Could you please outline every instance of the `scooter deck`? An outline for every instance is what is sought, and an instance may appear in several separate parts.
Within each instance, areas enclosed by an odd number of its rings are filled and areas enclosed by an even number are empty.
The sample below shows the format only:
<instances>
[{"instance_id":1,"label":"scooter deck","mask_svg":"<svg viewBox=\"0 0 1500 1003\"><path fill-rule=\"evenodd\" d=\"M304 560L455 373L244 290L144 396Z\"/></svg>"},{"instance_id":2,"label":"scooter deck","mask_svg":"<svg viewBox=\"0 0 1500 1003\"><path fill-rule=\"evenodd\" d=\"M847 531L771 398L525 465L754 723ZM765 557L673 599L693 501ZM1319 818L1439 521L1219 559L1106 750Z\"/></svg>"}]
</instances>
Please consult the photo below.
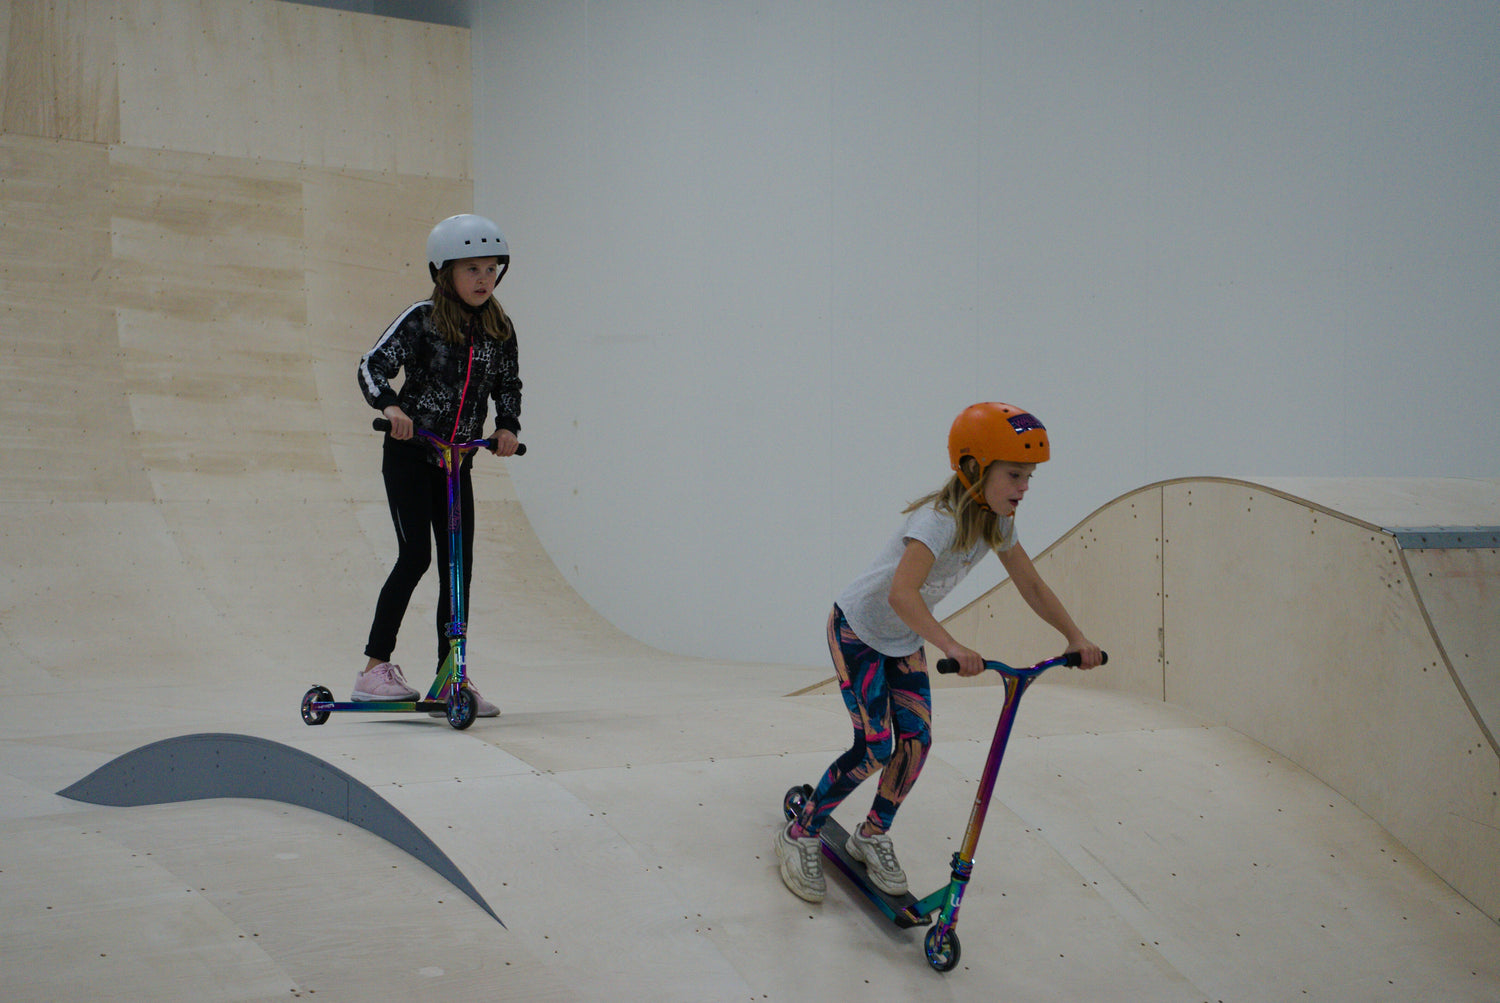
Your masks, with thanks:
<instances>
[{"instance_id":1,"label":"scooter deck","mask_svg":"<svg viewBox=\"0 0 1500 1003\"><path fill-rule=\"evenodd\" d=\"M446 712L446 702L427 698L415 701L393 701L323 702L315 701L310 704L310 709L317 711L411 712Z\"/></svg>"},{"instance_id":2,"label":"scooter deck","mask_svg":"<svg viewBox=\"0 0 1500 1003\"><path fill-rule=\"evenodd\" d=\"M864 863L850 856L845 848L849 834L837 821L828 818L819 832L823 855L836 866L890 919L900 928L931 925L931 914L921 916L920 901L909 893L898 896L888 895L871 883Z\"/></svg>"}]
</instances>

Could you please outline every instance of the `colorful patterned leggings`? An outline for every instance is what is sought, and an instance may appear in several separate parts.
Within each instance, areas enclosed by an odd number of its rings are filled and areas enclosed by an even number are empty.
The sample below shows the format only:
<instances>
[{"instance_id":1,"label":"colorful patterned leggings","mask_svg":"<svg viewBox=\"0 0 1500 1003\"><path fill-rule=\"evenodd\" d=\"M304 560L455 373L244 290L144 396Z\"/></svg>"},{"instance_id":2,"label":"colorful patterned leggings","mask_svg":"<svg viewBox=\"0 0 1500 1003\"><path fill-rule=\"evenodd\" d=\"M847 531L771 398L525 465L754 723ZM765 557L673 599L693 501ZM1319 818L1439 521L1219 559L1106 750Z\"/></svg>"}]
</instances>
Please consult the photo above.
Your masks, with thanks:
<instances>
[{"instance_id":1,"label":"colorful patterned leggings","mask_svg":"<svg viewBox=\"0 0 1500 1003\"><path fill-rule=\"evenodd\" d=\"M931 696L924 649L902 658L886 656L866 645L851 629L837 605L828 620L828 646L840 681L841 695L850 714L854 732L853 746L830 765L805 807L800 822L807 831L816 833L836 808L869 776L883 767L876 798L866 820L878 832L888 831L897 811L917 779L931 745Z\"/></svg>"}]
</instances>

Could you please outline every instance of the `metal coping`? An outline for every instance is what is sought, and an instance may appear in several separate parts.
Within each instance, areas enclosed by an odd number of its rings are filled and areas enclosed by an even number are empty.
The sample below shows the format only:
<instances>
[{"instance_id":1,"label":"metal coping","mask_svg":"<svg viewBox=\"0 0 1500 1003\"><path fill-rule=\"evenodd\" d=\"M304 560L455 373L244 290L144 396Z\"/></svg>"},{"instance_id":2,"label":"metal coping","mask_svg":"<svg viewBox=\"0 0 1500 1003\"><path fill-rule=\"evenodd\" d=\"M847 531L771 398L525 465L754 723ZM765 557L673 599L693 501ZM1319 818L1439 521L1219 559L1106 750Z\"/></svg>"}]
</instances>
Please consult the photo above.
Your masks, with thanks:
<instances>
[{"instance_id":1,"label":"metal coping","mask_svg":"<svg viewBox=\"0 0 1500 1003\"><path fill-rule=\"evenodd\" d=\"M1428 526L1424 527L1388 527L1383 530L1392 535L1402 550L1432 549L1500 549L1500 526Z\"/></svg>"}]
</instances>

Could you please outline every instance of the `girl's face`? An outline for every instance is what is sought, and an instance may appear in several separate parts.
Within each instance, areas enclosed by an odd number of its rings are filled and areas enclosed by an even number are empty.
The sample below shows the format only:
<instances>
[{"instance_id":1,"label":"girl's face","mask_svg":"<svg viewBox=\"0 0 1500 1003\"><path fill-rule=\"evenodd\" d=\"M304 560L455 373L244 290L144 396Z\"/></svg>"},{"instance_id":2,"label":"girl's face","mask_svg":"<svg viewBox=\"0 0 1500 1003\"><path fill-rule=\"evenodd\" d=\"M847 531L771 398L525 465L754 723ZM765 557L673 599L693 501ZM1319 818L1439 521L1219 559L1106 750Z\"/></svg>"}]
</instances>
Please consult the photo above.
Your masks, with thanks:
<instances>
[{"instance_id":1,"label":"girl's face","mask_svg":"<svg viewBox=\"0 0 1500 1003\"><path fill-rule=\"evenodd\" d=\"M470 307L479 308L489 299L497 283L500 274L498 257L480 257L456 260L453 264L452 275L455 292Z\"/></svg>"},{"instance_id":2,"label":"girl's face","mask_svg":"<svg viewBox=\"0 0 1500 1003\"><path fill-rule=\"evenodd\" d=\"M986 474L983 492L984 500L998 516L1013 516L1026 492L1035 469L1035 464L1026 464L997 461L991 465Z\"/></svg>"}]
</instances>

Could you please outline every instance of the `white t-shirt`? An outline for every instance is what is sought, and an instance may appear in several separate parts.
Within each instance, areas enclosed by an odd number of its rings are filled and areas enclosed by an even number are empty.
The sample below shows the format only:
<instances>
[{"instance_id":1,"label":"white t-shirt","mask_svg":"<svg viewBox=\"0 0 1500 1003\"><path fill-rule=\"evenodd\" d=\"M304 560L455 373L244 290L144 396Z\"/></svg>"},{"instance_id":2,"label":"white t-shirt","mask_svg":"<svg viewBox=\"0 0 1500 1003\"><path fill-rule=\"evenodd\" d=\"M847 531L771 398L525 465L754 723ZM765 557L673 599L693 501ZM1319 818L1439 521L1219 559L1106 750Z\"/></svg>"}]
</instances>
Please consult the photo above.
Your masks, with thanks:
<instances>
[{"instance_id":1,"label":"white t-shirt","mask_svg":"<svg viewBox=\"0 0 1500 1003\"><path fill-rule=\"evenodd\" d=\"M966 552L960 553L952 549L957 529L956 521L950 514L937 511L929 505L910 513L901 529L886 545L872 564L850 584L838 598L837 603L854 632L870 647L887 656L902 657L912 654L922 646L924 640L892 610L888 597L895 571L909 541L915 540L924 544L934 555L934 564L919 591L929 610L950 593L985 555L989 545L982 539ZM1008 550L1017 540L1013 516L999 517L1002 540L996 551Z\"/></svg>"}]
</instances>

